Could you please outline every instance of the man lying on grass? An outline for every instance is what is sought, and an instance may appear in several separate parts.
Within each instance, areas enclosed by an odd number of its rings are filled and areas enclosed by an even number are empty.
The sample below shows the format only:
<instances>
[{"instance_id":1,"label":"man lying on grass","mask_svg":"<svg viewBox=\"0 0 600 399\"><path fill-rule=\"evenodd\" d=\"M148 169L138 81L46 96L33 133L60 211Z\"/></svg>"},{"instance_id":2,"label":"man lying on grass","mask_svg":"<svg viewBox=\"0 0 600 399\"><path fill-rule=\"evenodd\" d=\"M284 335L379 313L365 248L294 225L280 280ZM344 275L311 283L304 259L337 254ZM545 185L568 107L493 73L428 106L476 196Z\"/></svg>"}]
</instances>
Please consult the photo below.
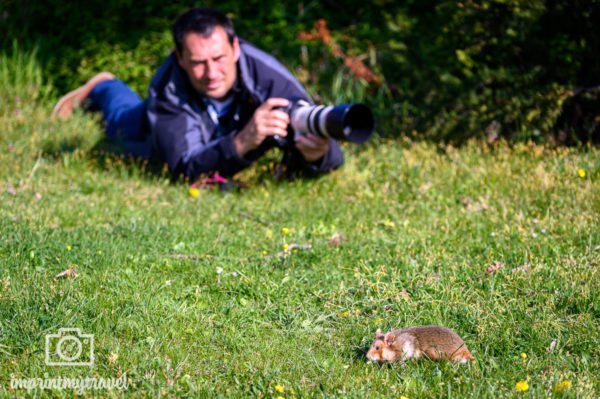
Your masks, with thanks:
<instances>
[{"instance_id":1,"label":"man lying on grass","mask_svg":"<svg viewBox=\"0 0 600 399\"><path fill-rule=\"evenodd\" d=\"M236 36L231 20L221 12L207 8L192 8L177 19L172 29L176 49L160 67L151 81L148 99L144 101L125 84L107 72L100 73L79 88L63 96L53 109L53 116L68 118L76 106L87 99L91 109L99 109L102 113L108 139L121 143L126 154L167 163L173 178L184 176L192 182L202 175L216 173L228 177L249 166L267 151L286 141L276 140L273 136L286 137L288 133L289 115L278 108L287 106L290 99L310 100L305 90L286 68L272 57ZM283 164L289 173L297 170L312 173L327 172L343 164L343 155L336 141L309 135L296 135L294 142L286 146Z\"/></svg>"}]
</instances>

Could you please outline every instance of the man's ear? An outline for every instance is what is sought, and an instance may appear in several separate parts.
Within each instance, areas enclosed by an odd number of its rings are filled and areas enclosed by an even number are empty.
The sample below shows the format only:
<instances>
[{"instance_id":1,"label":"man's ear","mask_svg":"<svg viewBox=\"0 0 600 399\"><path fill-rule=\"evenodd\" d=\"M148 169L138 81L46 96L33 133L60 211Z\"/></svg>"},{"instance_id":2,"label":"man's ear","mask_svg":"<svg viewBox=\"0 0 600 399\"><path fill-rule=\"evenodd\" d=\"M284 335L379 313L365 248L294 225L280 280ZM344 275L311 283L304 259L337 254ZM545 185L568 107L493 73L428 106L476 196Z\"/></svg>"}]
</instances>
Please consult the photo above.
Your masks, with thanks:
<instances>
[{"instance_id":1,"label":"man's ear","mask_svg":"<svg viewBox=\"0 0 600 399\"><path fill-rule=\"evenodd\" d=\"M233 44L234 60L236 62L239 60L241 51L240 48L239 41L237 36L235 36L233 40Z\"/></svg>"},{"instance_id":2,"label":"man's ear","mask_svg":"<svg viewBox=\"0 0 600 399\"><path fill-rule=\"evenodd\" d=\"M396 338L394 333L392 332L387 332L389 333L385 334L384 341L387 345L392 345Z\"/></svg>"},{"instance_id":3,"label":"man's ear","mask_svg":"<svg viewBox=\"0 0 600 399\"><path fill-rule=\"evenodd\" d=\"M175 52L177 61L179 66L183 68L183 60L182 55L178 49L176 49Z\"/></svg>"}]
</instances>

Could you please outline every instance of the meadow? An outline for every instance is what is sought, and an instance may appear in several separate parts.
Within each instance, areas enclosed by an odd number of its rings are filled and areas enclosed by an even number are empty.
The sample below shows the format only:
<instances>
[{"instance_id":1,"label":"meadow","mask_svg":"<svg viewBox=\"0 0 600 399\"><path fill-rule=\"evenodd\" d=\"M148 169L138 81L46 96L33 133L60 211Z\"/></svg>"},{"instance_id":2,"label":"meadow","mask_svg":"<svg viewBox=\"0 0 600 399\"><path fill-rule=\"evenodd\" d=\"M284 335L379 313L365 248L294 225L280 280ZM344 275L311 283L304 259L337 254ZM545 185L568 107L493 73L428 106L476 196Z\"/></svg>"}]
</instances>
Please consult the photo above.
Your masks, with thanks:
<instances>
[{"instance_id":1,"label":"meadow","mask_svg":"<svg viewBox=\"0 0 600 399\"><path fill-rule=\"evenodd\" d=\"M551 147L531 143L469 142L460 147L377 137L362 147L345 145L346 162L342 169L318 179L275 181L269 173L278 159L276 152L237 177L247 186L239 192L191 191L185 182L172 183L165 173L109 152L103 142L102 125L97 115L80 113L66 121L50 120L53 91L32 59L15 56L0 63L0 237L0 397L73 397L74 390L15 389L10 382L16 378L127 378L127 390L84 391L83 397L393 397L398 398L599 397L600 287L600 151L595 147ZM366 361L365 354L377 330L438 323L452 328L462 336L477 360L467 365L418 361L379 367ZM51 366L45 363L46 335L72 327L94 336L93 366Z\"/></svg>"}]
</instances>

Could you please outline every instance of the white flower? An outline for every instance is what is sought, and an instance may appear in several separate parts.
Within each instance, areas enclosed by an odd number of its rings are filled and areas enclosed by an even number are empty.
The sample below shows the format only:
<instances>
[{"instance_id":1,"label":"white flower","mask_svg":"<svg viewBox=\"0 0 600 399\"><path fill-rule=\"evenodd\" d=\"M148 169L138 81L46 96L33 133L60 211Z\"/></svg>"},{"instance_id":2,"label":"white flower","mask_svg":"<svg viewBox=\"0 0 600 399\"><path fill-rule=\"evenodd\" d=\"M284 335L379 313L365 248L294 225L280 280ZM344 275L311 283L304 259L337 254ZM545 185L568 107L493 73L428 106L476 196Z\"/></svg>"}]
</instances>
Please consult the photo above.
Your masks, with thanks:
<instances>
[{"instance_id":1,"label":"white flower","mask_svg":"<svg viewBox=\"0 0 600 399\"><path fill-rule=\"evenodd\" d=\"M219 267L216 269L216 273L220 275L223 271L223 268Z\"/></svg>"},{"instance_id":2,"label":"white flower","mask_svg":"<svg viewBox=\"0 0 600 399\"><path fill-rule=\"evenodd\" d=\"M118 353L111 352L108 358L108 363L112 365L113 364L117 361L119 357Z\"/></svg>"}]
</instances>

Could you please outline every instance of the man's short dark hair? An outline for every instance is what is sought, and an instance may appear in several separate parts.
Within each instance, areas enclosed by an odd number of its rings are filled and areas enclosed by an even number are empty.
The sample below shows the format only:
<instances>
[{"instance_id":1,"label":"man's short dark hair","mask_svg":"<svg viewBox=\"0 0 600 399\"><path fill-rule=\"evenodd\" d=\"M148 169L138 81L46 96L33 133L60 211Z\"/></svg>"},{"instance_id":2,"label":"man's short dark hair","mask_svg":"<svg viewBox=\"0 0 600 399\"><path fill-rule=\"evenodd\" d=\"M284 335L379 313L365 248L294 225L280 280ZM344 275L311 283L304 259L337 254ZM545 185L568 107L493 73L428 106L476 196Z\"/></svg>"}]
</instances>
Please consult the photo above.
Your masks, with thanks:
<instances>
[{"instance_id":1,"label":"man's short dark hair","mask_svg":"<svg viewBox=\"0 0 600 399\"><path fill-rule=\"evenodd\" d=\"M187 11L178 18L172 27L173 38L176 46L177 51L180 55L183 50L183 41L186 34L192 32L199 34L205 37L211 36L216 26L222 27L226 33L230 44L233 44L235 34L232 21L223 13L214 9L205 7L195 7Z\"/></svg>"}]
</instances>

